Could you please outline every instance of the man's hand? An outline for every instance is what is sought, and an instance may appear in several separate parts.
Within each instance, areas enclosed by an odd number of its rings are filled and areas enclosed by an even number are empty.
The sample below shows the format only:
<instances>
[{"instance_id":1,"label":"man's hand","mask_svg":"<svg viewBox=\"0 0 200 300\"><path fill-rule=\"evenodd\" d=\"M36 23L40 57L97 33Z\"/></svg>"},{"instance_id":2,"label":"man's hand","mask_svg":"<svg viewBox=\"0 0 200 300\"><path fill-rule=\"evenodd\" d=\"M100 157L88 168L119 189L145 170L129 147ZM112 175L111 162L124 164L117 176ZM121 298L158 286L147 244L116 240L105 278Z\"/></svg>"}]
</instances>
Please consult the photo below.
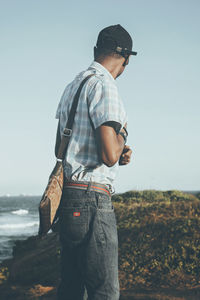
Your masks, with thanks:
<instances>
[{"instance_id":1,"label":"man's hand","mask_svg":"<svg viewBox=\"0 0 200 300\"><path fill-rule=\"evenodd\" d=\"M125 145L124 148L124 149L121 156L120 155L119 165L128 165L126 164L130 163L131 155L132 155L132 151L130 147L130 146Z\"/></svg>"}]
</instances>

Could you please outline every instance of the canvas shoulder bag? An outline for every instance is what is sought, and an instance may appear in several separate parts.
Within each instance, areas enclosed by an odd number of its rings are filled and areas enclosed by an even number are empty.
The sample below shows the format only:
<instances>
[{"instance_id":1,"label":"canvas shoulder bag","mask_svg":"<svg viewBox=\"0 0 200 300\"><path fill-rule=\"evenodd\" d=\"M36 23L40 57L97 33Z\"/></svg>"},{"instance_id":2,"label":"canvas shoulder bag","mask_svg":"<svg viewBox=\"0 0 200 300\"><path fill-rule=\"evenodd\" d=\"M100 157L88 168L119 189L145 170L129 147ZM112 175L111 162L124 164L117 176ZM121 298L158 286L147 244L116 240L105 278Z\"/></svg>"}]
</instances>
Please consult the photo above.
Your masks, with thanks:
<instances>
[{"instance_id":1,"label":"canvas shoulder bag","mask_svg":"<svg viewBox=\"0 0 200 300\"><path fill-rule=\"evenodd\" d=\"M53 226L57 218L57 214L62 194L64 180L63 163L62 163L65 156L72 133L72 129L77 108L80 94L83 86L88 79L95 74L91 74L86 77L81 83L74 97L73 101L67 122L66 126L64 129L58 151L57 157L57 161L55 166L49 177L48 183L46 188L43 194L39 204L39 233L38 231L39 236L45 235Z\"/></svg>"}]
</instances>

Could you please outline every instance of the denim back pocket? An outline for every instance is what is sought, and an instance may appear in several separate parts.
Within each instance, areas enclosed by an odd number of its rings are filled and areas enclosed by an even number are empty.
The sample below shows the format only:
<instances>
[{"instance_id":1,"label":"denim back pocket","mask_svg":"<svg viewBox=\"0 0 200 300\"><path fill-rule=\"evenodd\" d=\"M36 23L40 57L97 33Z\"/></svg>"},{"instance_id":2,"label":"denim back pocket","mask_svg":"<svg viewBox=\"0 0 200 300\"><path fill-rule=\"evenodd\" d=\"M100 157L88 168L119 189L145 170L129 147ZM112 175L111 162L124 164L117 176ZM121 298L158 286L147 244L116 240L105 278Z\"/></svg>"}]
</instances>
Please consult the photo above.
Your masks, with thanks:
<instances>
[{"instance_id":1,"label":"denim back pocket","mask_svg":"<svg viewBox=\"0 0 200 300\"><path fill-rule=\"evenodd\" d=\"M88 208L86 207L62 207L60 214L60 238L62 242L65 242L72 246L75 246L79 244L83 241L87 234L89 229L88 212Z\"/></svg>"},{"instance_id":2,"label":"denim back pocket","mask_svg":"<svg viewBox=\"0 0 200 300\"><path fill-rule=\"evenodd\" d=\"M110 247L114 249L118 244L117 227L115 214L114 207L112 203L111 198L107 195L99 193L96 193L96 199L97 203L96 212L96 229L97 235L96 242L102 246L105 247Z\"/></svg>"}]
</instances>

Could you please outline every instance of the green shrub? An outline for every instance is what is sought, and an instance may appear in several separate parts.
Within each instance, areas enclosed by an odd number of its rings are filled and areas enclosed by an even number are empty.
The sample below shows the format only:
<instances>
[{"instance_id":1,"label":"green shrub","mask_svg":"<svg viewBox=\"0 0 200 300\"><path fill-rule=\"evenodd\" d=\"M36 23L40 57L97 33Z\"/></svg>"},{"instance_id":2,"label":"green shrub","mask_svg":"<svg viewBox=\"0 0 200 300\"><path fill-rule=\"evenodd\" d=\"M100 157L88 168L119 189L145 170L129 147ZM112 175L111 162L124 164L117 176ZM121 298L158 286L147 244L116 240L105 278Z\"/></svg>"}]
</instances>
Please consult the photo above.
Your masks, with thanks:
<instances>
[{"instance_id":1,"label":"green shrub","mask_svg":"<svg viewBox=\"0 0 200 300\"><path fill-rule=\"evenodd\" d=\"M200 202L198 198L193 195L188 194L178 191L168 191L164 192L152 190L136 192L132 191L119 195L114 196L113 199L117 219L119 240L119 266L121 279L123 283L123 288L131 288L136 285L149 286L163 286L167 287L172 286L193 286L199 284L200 262Z\"/></svg>"}]
</instances>

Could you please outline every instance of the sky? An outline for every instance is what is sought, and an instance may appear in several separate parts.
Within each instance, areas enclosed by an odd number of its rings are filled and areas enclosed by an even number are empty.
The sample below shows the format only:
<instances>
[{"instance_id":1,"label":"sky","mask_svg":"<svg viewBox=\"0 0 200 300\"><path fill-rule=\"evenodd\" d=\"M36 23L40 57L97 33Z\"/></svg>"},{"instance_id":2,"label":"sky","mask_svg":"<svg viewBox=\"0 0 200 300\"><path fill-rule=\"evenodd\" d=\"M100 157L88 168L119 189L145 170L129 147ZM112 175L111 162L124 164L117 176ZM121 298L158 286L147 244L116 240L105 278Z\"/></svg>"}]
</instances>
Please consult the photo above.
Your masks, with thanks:
<instances>
[{"instance_id":1,"label":"sky","mask_svg":"<svg viewBox=\"0 0 200 300\"><path fill-rule=\"evenodd\" d=\"M55 163L54 149L57 124L55 117L56 109L65 87L80 72L88 68L93 60L93 50L100 30L111 25L120 24L129 32L133 39L133 49L139 54L131 58L129 64L124 72L117 80L118 89L128 115L128 143L134 151L131 163L127 166L121 166L114 185L116 192L147 189L166 190L174 189L183 190L200 190L200 141L199 137L200 127L200 33L200 0L150 0L109 0L62 1L44 0L0 0L0 134L1 148L0 165L1 169L0 184L0 195L9 194L13 195L24 194L41 195L45 189L49 175Z\"/></svg>"}]
</instances>

